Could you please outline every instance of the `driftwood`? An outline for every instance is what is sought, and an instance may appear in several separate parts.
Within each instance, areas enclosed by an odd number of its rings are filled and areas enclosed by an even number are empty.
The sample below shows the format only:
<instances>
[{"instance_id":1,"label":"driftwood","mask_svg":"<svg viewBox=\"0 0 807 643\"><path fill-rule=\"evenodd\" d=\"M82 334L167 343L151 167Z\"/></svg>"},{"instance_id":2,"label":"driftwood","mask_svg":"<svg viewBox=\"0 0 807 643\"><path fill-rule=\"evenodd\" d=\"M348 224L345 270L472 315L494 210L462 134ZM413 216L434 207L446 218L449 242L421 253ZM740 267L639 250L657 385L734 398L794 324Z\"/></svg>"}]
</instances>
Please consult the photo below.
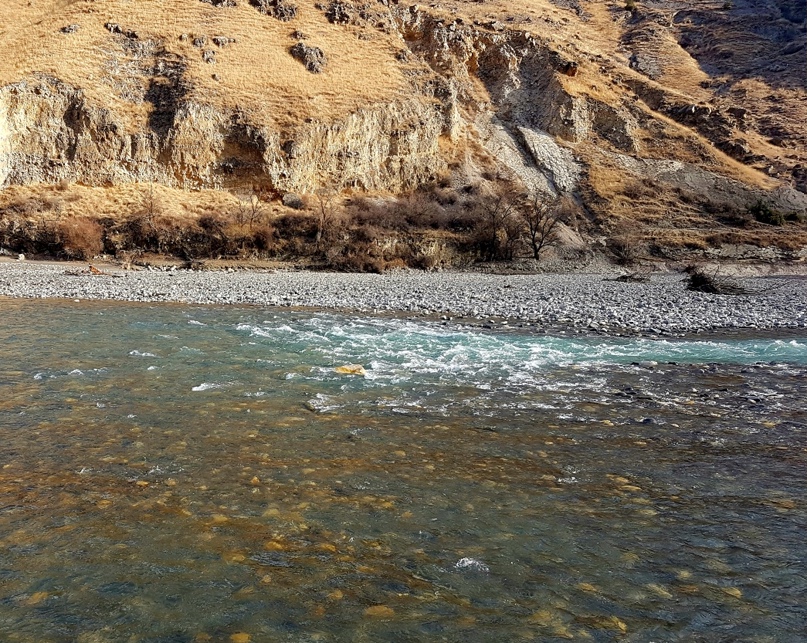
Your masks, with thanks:
<instances>
[{"instance_id":1,"label":"driftwood","mask_svg":"<svg viewBox=\"0 0 807 643\"><path fill-rule=\"evenodd\" d=\"M733 295L740 295L755 294L755 292L748 289L735 281L723 277L719 277L716 269L714 273L710 275L701 266L691 265L685 268L684 272L688 274L686 281L688 290L692 291L712 294Z\"/></svg>"},{"instance_id":2,"label":"driftwood","mask_svg":"<svg viewBox=\"0 0 807 643\"><path fill-rule=\"evenodd\" d=\"M625 283L646 283L650 282L650 278L648 275L636 272L624 274L611 279L606 279L606 281L611 281Z\"/></svg>"},{"instance_id":3,"label":"driftwood","mask_svg":"<svg viewBox=\"0 0 807 643\"><path fill-rule=\"evenodd\" d=\"M63 274L71 276L103 276L117 278L123 277L123 275L104 272L91 264L89 264L87 269L66 269Z\"/></svg>"}]
</instances>

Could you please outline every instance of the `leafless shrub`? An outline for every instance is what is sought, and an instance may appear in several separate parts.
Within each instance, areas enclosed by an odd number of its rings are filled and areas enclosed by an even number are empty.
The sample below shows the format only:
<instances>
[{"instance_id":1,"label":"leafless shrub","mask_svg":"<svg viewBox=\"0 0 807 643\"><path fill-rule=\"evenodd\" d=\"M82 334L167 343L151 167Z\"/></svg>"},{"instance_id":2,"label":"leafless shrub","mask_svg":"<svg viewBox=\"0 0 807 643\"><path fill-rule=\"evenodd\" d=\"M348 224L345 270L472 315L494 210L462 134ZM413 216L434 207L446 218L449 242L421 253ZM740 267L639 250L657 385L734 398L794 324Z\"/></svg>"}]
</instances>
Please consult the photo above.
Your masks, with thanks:
<instances>
[{"instance_id":1,"label":"leafless shrub","mask_svg":"<svg viewBox=\"0 0 807 643\"><path fill-rule=\"evenodd\" d=\"M60 221L56 227L57 233L62 247L62 251L67 258L81 260L87 260L102 253L104 246L104 230L98 222L87 218Z\"/></svg>"},{"instance_id":2,"label":"leafless shrub","mask_svg":"<svg viewBox=\"0 0 807 643\"><path fill-rule=\"evenodd\" d=\"M273 226L268 224L264 224L257 227L252 231L251 244L253 250L266 254L270 253L276 249L276 242L277 242L275 230Z\"/></svg>"},{"instance_id":3,"label":"leafless shrub","mask_svg":"<svg viewBox=\"0 0 807 643\"><path fill-rule=\"evenodd\" d=\"M554 244L557 240L557 225L564 219L564 211L561 199L545 199L536 194L526 202L520 211L521 217L526 227L526 236L535 260L539 260L541 251L545 248Z\"/></svg>"},{"instance_id":4,"label":"leafless shrub","mask_svg":"<svg viewBox=\"0 0 807 643\"><path fill-rule=\"evenodd\" d=\"M325 258L329 267L338 270L348 272L360 272L383 273L386 266L385 260L371 243L352 243L330 247L325 253Z\"/></svg>"},{"instance_id":5,"label":"leafless shrub","mask_svg":"<svg viewBox=\"0 0 807 643\"><path fill-rule=\"evenodd\" d=\"M703 267L695 265L689 265L683 271L689 275L686 280L687 290L712 294L735 295L751 294L749 290L734 281L725 278L719 277L716 270L712 275L707 273Z\"/></svg>"},{"instance_id":6,"label":"leafless shrub","mask_svg":"<svg viewBox=\"0 0 807 643\"><path fill-rule=\"evenodd\" d=\"M317 217L301 212L297 212L280 216L273 220L278 253L287 256L303 257L310 256L314 251L314 244L318 227Z\"/></svg>"},{"instance_id":7,"label":"leafless shrub","mask_svg":"<svg viewBox=\"0 0 807 643\"><path fill-rule=\"evenodd\" d=\"M638 261L639 255L638 241L629 235L618 235L607 240L607 247L611 252L618 265L625 266L629 266L633 265Z\"/></svg>"},{"instance_id":8,"label":"leafless shrub","mask_svg":"<svg viewBox=\"0 0 807 643\"><path fill-rule=\"evenodd\" d=\"M512 220L516 213L516 199L503 191L502 193L489 195L480 199L477 205L479 224L477 231L477 246L483 260L490 261L498 259L512 259L512 244L510 240L514 232Z\"/></svg>"},{"instance_id":9,"label":"leafless shrub","mask_svg":"<svg viewBox=\"0 0 807 643\"><path fill-rule=\"evenodd\" d=\"M254 185L249 192L237 194L238 202L234 213L234 217L239 226L246 226L251 231L254 226L264 222L266 216L266 209L259 189Z\"/></svg>"},{"instance_id":10,"label":"leafless shrub","mask_svg":"<svg viewBox=\"0 0 807 643\"><path fill-rule=\"evenodd\" d=\"M337 217L336 196L335 192L328 188L322 188L316 191L317 230L315 237L315 244L317 252L322 250L323 241L331 237L334 230L334 224Z\"/></svg>"},{"instance_id":11,"label":"leafless shrub","mask_svg":"<svg viewBox=\"0 0 807 643\"><path fill-rule=\"evenodd\" d=\"M146 190L144 190L141 196L141 207L138 215L142 218L147 227L153 226L155 218L162 213L162 205L154 189L154 183L150 181Z\"/></svg>"},{"instance_id":12,"label":"leafless shrub","mask_svg":"<svg viewBox=\"0 0 807 643\"><path fill-rule=\"evenodd\" d=\"M54 256L60 252L62 247L56 228L49 222L22 217L12 212L4 211L0 217L0 246L12 251L29 255L46 254Z\"/></svg>"}]
</instances>

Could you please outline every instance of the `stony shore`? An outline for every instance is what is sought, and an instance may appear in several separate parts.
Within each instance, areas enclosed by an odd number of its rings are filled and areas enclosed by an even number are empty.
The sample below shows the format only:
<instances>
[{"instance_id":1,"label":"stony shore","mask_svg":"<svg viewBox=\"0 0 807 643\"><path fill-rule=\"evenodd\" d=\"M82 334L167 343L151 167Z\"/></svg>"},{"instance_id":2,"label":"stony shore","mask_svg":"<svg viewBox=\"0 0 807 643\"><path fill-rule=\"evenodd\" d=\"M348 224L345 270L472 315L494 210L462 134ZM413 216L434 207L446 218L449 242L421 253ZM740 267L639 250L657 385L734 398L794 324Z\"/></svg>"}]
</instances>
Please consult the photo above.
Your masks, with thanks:
<instances>
[{"instance_id":1,"label":"stony shore","mask_svg":"<svg viewBox=\"0 0 807 643\"><path fill-rule=\"evenodd\" d=\"M34 298L102 299L145 302L178 302L200 304L244 304L438 316L486 324L514 323L542 328L570 327L589 331L661 334L676 334L725 329L756 329L807 328L807 280L801 275L738 279L753 295L713 295L686 291L682 274L665 273L653 275L649 283L620 283L602 274L543 274L495 275L460 272L393 272L382 275L289 271L221 271L153 270L125 271L105 266L102 274L91 275L85 266L25 261L0 261L0 297Z\"/></svg>"}]
</instances>

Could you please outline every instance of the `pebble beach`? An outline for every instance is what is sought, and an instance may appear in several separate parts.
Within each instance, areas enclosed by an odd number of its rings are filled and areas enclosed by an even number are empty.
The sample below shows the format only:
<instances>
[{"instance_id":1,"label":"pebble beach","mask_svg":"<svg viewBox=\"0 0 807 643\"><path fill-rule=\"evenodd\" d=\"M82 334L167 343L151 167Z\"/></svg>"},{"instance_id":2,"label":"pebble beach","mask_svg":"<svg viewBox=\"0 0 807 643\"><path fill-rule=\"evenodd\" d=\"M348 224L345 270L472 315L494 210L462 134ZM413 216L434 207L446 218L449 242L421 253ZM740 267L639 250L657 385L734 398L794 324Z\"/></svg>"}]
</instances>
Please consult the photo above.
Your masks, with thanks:
<instances>
[{"instance_id":1,"label":"pebble beach","mask_svg":"<svg viewBox=\"0 0 807 643\"><path fill-rule=\"evenodd\" d=\"M727 329L755 329L766 330L807 328L807 279L801 275L735 279L752 294L716 295L688 291L681 273L658 273L642 284L613 281L614 274L536 274L496 275L467 272L391 272L384 275L298 271L201 271L146 269L130 271L104 267L101 274L91 274L86 266L30 261L7 261L0 263L0 296L19 298L56 298L228 305L253 305L411 315L485 325L515 325L545 329L562 327L595 332L643 334L686 334Z\"/></svg>"}]
</instances>

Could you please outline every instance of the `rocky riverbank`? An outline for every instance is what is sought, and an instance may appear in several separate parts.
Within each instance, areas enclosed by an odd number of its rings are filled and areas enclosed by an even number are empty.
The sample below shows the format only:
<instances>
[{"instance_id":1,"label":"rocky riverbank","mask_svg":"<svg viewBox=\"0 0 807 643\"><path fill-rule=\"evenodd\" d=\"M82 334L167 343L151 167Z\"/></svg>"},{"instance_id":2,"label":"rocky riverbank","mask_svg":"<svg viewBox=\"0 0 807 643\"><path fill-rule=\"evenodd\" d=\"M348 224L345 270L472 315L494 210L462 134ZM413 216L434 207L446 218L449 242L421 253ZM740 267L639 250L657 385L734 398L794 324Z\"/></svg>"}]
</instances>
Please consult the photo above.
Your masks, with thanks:
<instances>
[{"instance_id":1,"label":"rocky riverbank","mask_svg":"<svg viewBox=\"0 0 807 643\"><path fill-rule=\"evenodd\" d=\"M518 324L542 328L568 327L591 331L654 334L680 334L725 329L754 329L807 328L807 281L802 275L737 279L751 295L719 295L689 292L679 273L655 274L647 283L621 283L601 274L544 274L494 275L473 273L400 271L380 275L285 271L216 271L160 270L122 271L109 266L94 275L84 266L49 263L7 261L0 263L0 296L32 298L103 299L145 302L175 302L199 304L239 304L363 311L372 313L426 315L483 324Z\"/></svg>"}]
</instances>

